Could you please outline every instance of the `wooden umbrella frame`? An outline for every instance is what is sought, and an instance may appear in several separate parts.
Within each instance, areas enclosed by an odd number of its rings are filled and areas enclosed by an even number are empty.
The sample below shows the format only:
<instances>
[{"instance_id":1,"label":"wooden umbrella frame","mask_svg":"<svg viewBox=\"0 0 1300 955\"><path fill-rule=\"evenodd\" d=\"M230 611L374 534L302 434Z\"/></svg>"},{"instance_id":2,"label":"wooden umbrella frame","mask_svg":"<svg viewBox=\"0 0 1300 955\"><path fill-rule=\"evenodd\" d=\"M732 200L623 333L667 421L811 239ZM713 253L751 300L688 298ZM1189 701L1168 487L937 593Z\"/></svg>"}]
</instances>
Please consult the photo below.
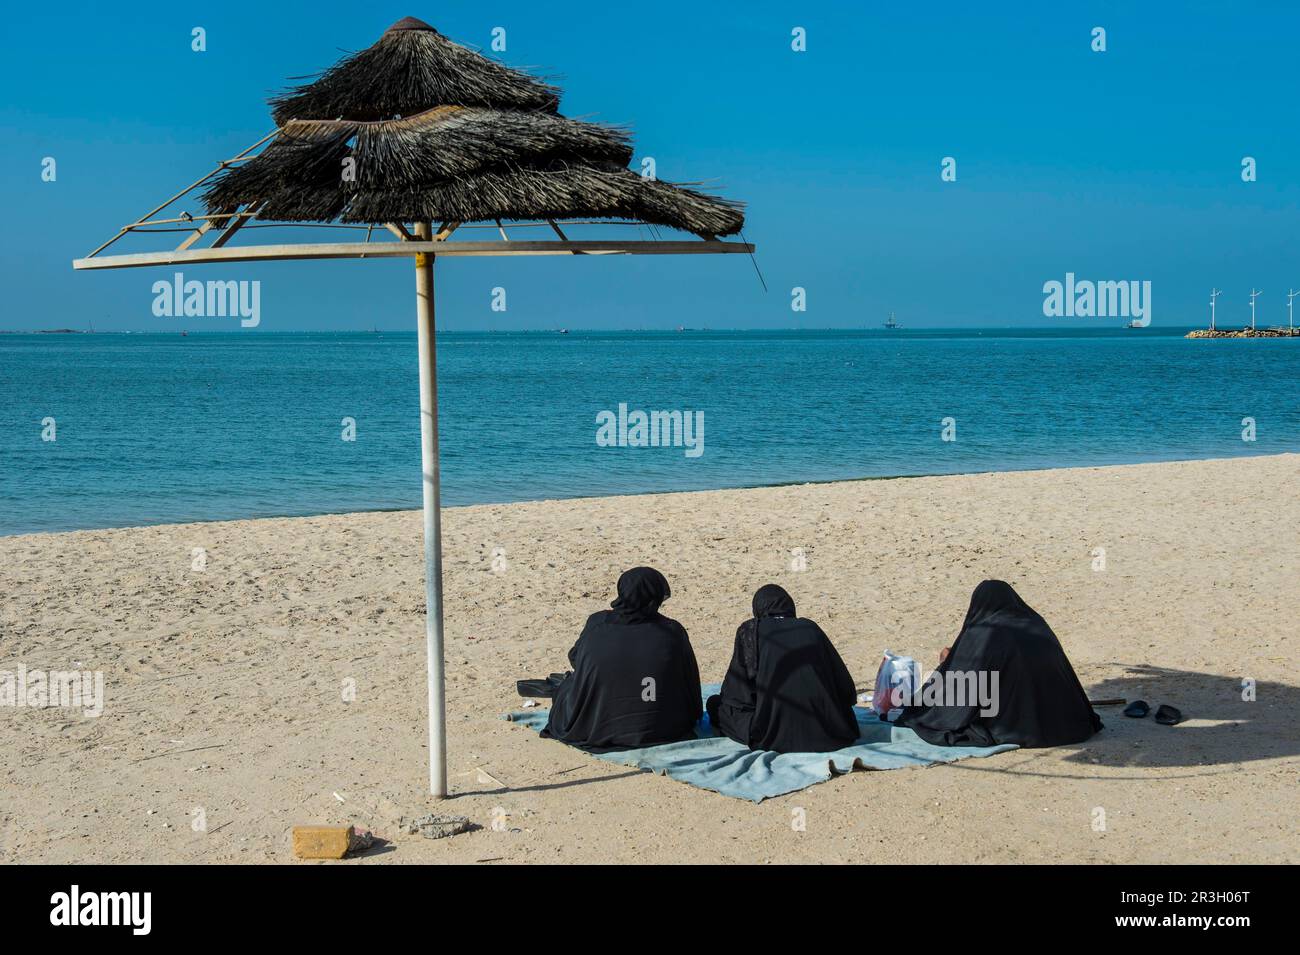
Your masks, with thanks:
<instances>
[{"instance_id":1,"label":"wooden umbrella frame","mask_svg":"<svg viewBox=\"0 0 1300 955\"><path fill-rule=\"evenodd\" d=\"M430 749L429 783L432 796L443 799L448 795L445 703L444 642L434 284L434 259L445 256L751 254L753 244L707 239L672 241L631 239L569 240L561 225L647 225L640 222L553 220L462 226L451 221L435 228L433 223L385 223L379 233L382 241L372 241L377 226L310 223L258 223L256 227L365 230L365 242L315 243L233 246L226 244L257 215L257 202L222 214L153 218L224 169L247 160L252 152L279 134L277 129L136 221L123 226L111 239L71 265L77 270L112 269L206 263L321 259L413 257L416 275L426 597L427 694ZM186 232L186 236L175 249L156 252L100 255L129 233ZM506 233L509 228L549 227L558 237L553 240L514 240ZM501 238L488 241L448 241L459 230L495 228ZM209 246L197 247L210 234L215 236Z\"/></svg>"}]
</instances>

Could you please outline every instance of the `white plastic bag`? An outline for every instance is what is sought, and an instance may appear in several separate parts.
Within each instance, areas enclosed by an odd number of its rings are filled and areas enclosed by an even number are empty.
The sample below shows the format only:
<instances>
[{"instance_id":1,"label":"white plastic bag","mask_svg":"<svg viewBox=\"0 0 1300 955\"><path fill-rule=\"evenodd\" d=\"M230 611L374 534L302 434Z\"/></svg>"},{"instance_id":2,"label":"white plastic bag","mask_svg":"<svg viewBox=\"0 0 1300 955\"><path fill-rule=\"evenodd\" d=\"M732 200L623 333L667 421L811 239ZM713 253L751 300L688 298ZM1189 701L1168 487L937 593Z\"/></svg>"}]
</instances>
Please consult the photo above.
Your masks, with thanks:
<instances>
[{"instance_id":1,"label":"white plastic bag","mask_svg":"<svg viewBox=\"0 0 1300 955\"><path fill-rule=\"evenodd\" d=\"M917 669L915 661L910 657L897 655L886 649L877 676L871 705L874 712L883 719L893 722L901 712L901 707L911 701L916 691ZM894 706L893 701L899 701Z\"/></svg>"}]
</instances>

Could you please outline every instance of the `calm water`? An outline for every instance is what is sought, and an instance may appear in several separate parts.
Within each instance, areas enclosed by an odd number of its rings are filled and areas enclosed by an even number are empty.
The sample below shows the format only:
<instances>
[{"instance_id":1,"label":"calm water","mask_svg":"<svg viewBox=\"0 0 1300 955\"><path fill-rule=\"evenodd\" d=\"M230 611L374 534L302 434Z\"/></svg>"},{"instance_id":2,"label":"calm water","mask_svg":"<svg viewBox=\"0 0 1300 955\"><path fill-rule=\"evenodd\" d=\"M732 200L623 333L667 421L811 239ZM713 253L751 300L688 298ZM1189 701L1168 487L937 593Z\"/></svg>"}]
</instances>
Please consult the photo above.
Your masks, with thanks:
<instances>
[{"instance_id":1,"label":"calm water","mask_svg":"<svg viewBox=\"0 0 1300 955\"><path fill-rule=\"evenodd\" d=\"M1300 341L1186 341L1175 330L1091 332L780 332L454 333L439 336L444 503L452 504L840 479L1213 457L1300 450ZM386 333L128 335L0 335L0 534L164 522L419 507L421 498L415 337ZM624 402L630 409L704 411L704 454L689 459L682 448L603 448L596 445L596 414ZM941 418L956 418L957 441L940 441ZM1258 440L1243 443L1241 419L1256 418ZM340 440L344 416L357 419L356 442ZM56 420L57 441L42 441L42 418Z\"/></svg>"}]
</instances>

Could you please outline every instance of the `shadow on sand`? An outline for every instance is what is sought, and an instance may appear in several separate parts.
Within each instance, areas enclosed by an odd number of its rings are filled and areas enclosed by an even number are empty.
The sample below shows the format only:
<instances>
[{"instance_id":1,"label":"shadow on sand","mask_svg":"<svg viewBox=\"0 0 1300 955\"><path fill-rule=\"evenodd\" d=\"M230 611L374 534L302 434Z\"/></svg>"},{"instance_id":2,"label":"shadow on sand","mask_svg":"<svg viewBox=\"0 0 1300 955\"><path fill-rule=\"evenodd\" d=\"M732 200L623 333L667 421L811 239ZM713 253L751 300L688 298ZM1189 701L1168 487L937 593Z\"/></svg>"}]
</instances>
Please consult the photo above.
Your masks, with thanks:
<instances>
[{"instance_id":1,"label":"shadow on sand","mask_svg":"<svg viewBox=\"0 0 1300 955\"><path fill-rule=\"evenodd\" d=\"M600 775L567 780L559 782L516 786L500 786L486 789L458 792L451 794L452 799L463 797L493 795L507 793L542 792L565 789L573 787L617 780L643 775L649 771L640 769L634 769L627 772Z\"/></svg>"},{"instance_id":2,"label":"shadow on sand","mask_svg":"<svg viewBox=\"0 0 1300 955\"><path fill-rule=\"evenodd\" d=\"M1125 674L1087 688L1091 698L1121 697L1130 701L1146 699L1153 713L1160 704L1169 704L1181 710L1185 721L1173 727L1157 724L1150 715L1140 720L1122 716L1122 707L1099 708L1106 728L1077 752L1067 757L1067 762L1115 767L1205 769L1300 754L1300 688L1263 679L1262 673L1225 676L1144 665L1124 665ZM1254 678L1254 701L1244 699L1243 679Z\"/></svg>"},{"instance_id":3,"label":"shadow on sand","mask_svg":"<svg viewBox=\"0 0 1300 955\"><path fill-rule=\"evenodd\" d=\"M1243 699L1243 677L1225 676L1151 666L1119 664L1125 674L1085 688L1092 699L1123 698L1130 702L1141 699L1150 703L1152 714L1141 720L1123 716L1121 706L1097 707L1105 728L1079 747L1021 750L1005 756L1020 758L1016 765L995 765L1000 759L978 767L974 760L952 765L965 770L1065 778L1151 778L1140 772L1128 777L1115 775L1113 769L1181 769L1185 772L1166 773L1165 779L1231 773L1242 763L1300 755L1300 688L1266 680L1254 674L1254 702ZM1156 724L1152 716L1159 704L1169 704L1181 710L1185 721L1173 727ZM1090 767L1108 767L1106 773L1086 772ZM1062 762L1084 771L1073 773L1063 769ZM1043 771L1034 769L1041 760Z\"/></svg>"}]
</instances>

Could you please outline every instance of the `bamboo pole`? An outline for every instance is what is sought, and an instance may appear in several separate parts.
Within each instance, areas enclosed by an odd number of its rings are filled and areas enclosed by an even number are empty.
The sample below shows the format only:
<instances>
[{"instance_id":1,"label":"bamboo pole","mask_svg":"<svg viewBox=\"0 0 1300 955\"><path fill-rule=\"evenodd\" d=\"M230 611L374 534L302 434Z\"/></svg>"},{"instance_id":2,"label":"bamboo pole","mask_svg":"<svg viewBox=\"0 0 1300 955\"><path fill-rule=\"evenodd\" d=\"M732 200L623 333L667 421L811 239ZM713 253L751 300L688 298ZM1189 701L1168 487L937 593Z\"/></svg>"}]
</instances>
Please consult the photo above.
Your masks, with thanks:
<instances>
[{"instance_id":1,"label":"bamboo pole","mask_svg":"<svg viewBox=\"0 0 1300 955\"><path fill-rule=\"evenodd\" d=\"M210 246L213 249L224 247L229 241L257 212L261 204L260 200L255 200L246 206L244 210L236 214Z\"/></svg>"},{"instance_id":2,"label":"bamboo pole","mask_svg":"<svg viewBox=\"0 0 1300 955\"><path fill-rule=\"evenodd\" d=\"M141 218L146 221L171 204L224 169L227 165L243 159L247 154L279 133L278 127L257 142L248 147L236 156L229 160L222 161L217 168L208 173L155 208ZM132 229L132 226L125 226L116 235L88 254L87 258L92 258L99 252L111 245Z\"/></svg>"},{"instance_id":3,"label":"bamboo pole","mask_svg":"<svg viewBox=\"0 0 1300 955\"><path fill-rule=\"evenodd\" d=\"M213 225L216 220L215 216L212 218L205 218L201 225L176 247L176 251L183 251L189 248L214 227Z\"/></svg>"},{"instance_id":4,"label":"bamboo pole","mask_svg":"<svg viewBox=\"0 0 1300 955\"><path fill-rule=\"evenodd\" d=\"M598 241L534 241L530 240L437 242L416 239L411 241L374 243L314 243L266 246L245 246L90 257L73 260L73 269L101 269L171 265L186 263L306 259L413 257L423 253L445 256L559 255L586 254L706 254L749 253L755 248L747 243L697 240L685 241L602 240Z\"/></svg>"},{"instance_id":5,"label":"bamboo pole","mask_svg":"<svg viewBox=\"0 0 1300 955\"><path fill-rule=\"evenodd\" d=\"M444 654L440 509L440 488L434 286L434 254L422 252L415 256L416 271L422 466L423 476L423 508L426 584L426 644L431 795L439 799L447 796ZM431 223L416 223L417 238L428 242L432 233Z\"/></svg>"}]
</instances>

